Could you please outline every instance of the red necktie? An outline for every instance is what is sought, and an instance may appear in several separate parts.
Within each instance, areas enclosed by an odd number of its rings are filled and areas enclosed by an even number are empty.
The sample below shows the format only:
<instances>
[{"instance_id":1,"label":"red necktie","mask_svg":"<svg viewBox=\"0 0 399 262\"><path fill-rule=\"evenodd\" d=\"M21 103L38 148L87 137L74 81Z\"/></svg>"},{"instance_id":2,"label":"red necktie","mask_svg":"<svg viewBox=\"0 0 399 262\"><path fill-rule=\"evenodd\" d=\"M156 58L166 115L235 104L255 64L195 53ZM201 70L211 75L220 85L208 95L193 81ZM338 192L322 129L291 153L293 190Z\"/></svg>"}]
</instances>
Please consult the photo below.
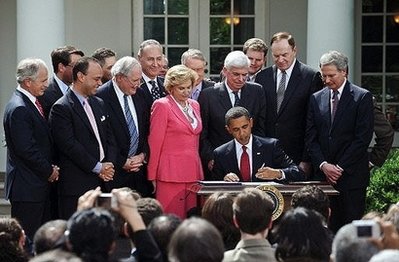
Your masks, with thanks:
<instances>
[{"instance_id":1,"label":"red necktie","mask_svg":"<svg viewBox=\"0 0 399 262\"><path fill-rule=\"evenodd\" d=\"M251 181L251 179L249 157L248 153L246 151L246 146L242 146L242 150L243 150L241 157L240 164L240 171L243 181L246 182Z\"/></svg>"},{"instance_id":2,"label":"red necktie","mask_svg":"<svg viewBox=\"0 0 399 262\"><path fill-rule=\"evenodd\" d=\"M37 98L35 101L35 103L39 111L39 113L40 113L43 118L44 116L44 112L42 106Z\"/></svg>"}]
</instances>

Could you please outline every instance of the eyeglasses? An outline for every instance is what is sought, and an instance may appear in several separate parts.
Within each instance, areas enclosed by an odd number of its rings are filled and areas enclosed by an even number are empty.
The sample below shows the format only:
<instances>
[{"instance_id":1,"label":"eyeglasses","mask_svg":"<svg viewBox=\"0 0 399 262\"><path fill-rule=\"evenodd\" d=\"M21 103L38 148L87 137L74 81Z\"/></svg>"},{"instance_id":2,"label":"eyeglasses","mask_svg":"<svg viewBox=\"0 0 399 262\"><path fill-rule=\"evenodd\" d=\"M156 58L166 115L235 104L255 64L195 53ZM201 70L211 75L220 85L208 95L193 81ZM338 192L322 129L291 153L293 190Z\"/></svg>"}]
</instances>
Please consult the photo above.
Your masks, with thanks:
<instances>
[{"instance_id":1,"label":"eyeglasses","mask_svg":"<svg viewBox=\"0 0 399 262\"><path fill-rule=\"evenodd\" d=\"M320 78L323 80L321 81L326 81L326 79L334 79L337 75L338 74L335 74L331 75L320 75Z\"/></svg>"}]
</instances>

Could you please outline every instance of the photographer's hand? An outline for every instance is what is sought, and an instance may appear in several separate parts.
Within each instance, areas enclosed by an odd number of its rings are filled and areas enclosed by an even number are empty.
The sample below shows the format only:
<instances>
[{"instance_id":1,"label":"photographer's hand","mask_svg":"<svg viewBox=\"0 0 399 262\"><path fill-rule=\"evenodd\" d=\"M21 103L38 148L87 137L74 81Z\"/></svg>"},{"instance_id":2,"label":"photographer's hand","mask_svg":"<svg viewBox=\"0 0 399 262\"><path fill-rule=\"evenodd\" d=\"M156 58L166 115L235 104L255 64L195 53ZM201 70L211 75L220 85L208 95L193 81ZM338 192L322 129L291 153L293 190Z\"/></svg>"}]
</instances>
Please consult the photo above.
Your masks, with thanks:
<instances>
[{"instance_id":1,"label":"photographer's hand","mask_svg":"<svg viewBox=\"0 0 399 262\"><path fill-rule=\"evenodd\" d=\"M100 187L98 187L94 190L90 190L85 193L81 196L79 197L78 202L77 211L79 211L93 207L96 200L98 196L102 193Z\"/></svg>"}]
</instances>

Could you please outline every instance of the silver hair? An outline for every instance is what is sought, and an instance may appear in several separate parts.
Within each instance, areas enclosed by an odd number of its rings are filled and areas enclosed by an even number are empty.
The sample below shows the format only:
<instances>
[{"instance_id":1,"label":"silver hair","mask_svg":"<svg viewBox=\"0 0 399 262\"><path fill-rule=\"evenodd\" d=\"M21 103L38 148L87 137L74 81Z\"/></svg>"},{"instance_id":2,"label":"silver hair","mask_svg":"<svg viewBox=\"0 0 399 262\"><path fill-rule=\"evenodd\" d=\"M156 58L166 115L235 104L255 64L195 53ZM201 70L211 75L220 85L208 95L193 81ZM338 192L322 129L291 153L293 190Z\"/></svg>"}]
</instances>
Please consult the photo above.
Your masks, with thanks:
<instances>
[{"instance_id":1,"label":"silver hair","mask_svg":"<svg viewBox=\"0 0 399 262\"><path fill-rule=\"evenodd\" d=\"M183 53L181 57L181 64L186 65L186 61L190 58L193 59L197 59L203 61L205 64L206 62L206 60L204 56L200 50L196 49L189 49Z\"/></svg>"},{"instance_id":2,"label":"silver hair","mask_svg":"<svg viewBox=\"0 0 399 262\"><path fill-rule=\"evenodd\" d=\"M40 67L41 68L42 67L46 69L48 72L48 68L44 61L38 58L27 58L22 60L21 60L17 66L16 75L16 79L17 83L21 84L24 80L29 79L33 81L37 79Z\"/></svg>"},{"instance_id":3,"label":"silver hair","mask_svg":"<svg viewBox=\"0 0 399 262\"><path fill-rule=\"evenodd\" d=\"M138 52L138 53L139 58L142 54L143 50L146 46L152 45L157 46L160 48L161 52L163 52L162 45L156 40L152 39L148 39L148 40L143 41L140 45Z\"/></svg>"},{"instance_id":4,"label":"silver hair","mask_svg":"<svg viewBox=\"0 0 399 262\"><path fill-rule=\"evenodd\" d=\"M128 76L132 70L133 68L137 66L141 68L141 66L138 60L130 56L125 56L116 61L116 62L111 69L111 72L112 76L121 75Z\"/></svg>"},{"instance_id":5,"label":"silver hair","mask_svg":"<svg viewBox=\"0 0 399 262\"><path fill-rule=\"evenodd\" d=\"M246 55L241 51L231 51L226 57L224 63L224 67L228 69L235 68L245 68L250 66L250 61Z\"/></svg>"},{"instance_id":6,"label":"silver hair","mask_svg":"<svg viewBox=\"0 0 399 262\"><path fill-rule=\"evenodd\" d=\"M348 57L341 53L337 51L333 50L334 51L330 51L322 55L320 59L320 67L328 65L332 65L336 66L338 70L347 72L348 66Z\"/></svg>"}]
</instances>

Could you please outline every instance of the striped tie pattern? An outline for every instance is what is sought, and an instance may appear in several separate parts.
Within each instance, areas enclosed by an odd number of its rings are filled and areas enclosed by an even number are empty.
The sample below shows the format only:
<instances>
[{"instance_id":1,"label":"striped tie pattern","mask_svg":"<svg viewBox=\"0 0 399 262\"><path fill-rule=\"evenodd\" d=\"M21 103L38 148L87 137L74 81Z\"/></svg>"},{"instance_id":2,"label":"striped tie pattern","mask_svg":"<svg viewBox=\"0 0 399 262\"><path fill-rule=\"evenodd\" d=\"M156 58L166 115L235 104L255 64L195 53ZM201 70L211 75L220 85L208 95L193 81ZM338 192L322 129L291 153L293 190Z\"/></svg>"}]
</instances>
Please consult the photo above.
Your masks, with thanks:
<instances>
[{"instance_id":1,"label":"striped tie pattern","mask_svg":"<svg viewBox=\"0 0 399 262\"><path fill-rule=\"evenodd\" d=\"M284 71L280 72L282 73L281 79L277 90L277 112L279 112L281 105L282 102L284 98L285 87L286 83L286 72Z\"/></svg>"},{"instance_id":2,"label":"striped tie pattern","mask_svg":"<svg viewBox=\"0 0 399 262\"><path fill-rule=\"evenodd\" d=\"M129 152L128 156L134 156L137 150L138 146L138 142L139 138L135 123L132 116L128 103L128 96L126 95L124 95L124 107L126 120L128 128L130 135L130 143Z\"/></svg>"},{"instance_id":3,"label":"striped tie pattern","mask_svg":"<svg viewBox=\"0 0 399 262\"><path fill-rule=\"evenodd\" d=\"M238 91L233 91L234 97L235 97L234 106L235 107L240 105L240 99L238 95Z\"/></svg>"}]
</instances>

